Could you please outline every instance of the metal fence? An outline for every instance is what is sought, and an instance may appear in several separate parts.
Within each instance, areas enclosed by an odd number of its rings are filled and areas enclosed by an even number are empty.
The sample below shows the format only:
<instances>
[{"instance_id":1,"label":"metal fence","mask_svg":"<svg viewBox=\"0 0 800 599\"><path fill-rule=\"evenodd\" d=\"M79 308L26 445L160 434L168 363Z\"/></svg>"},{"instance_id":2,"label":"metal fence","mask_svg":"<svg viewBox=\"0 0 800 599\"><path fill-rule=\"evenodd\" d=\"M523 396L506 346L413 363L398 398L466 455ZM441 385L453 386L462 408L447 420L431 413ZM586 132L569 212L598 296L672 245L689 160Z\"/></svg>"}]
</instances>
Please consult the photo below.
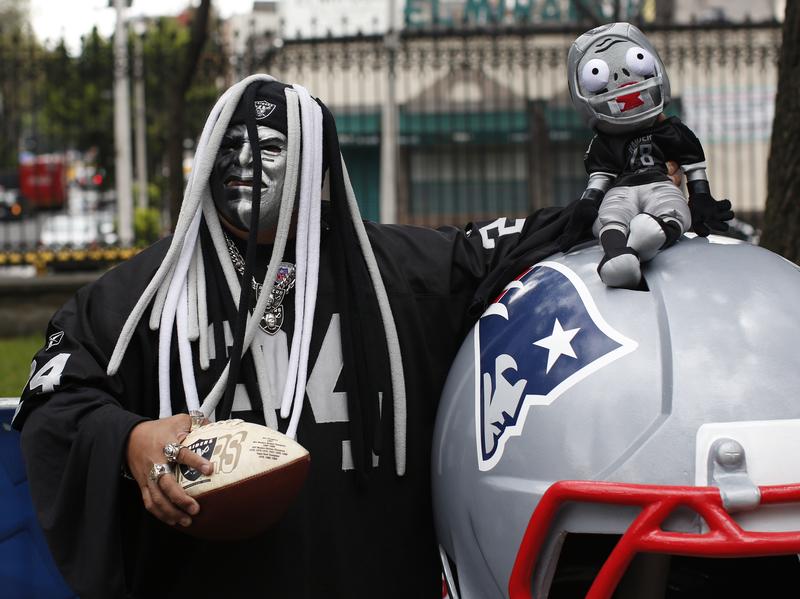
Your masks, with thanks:
<instances>
[{"instance_id":1,"label":"metal fence","mask_svg":"<svg viewBox=\"0 0 800 599\"><path fill-rule=\"evenodd\" d=\"M452 32L402 37L393 44L380 37L291 42L265 60L264 68L283 80L300 81L330 105L335 115L356 191L368 217L378 218L381 120L388 88L387 73L393 73L398 119L398 220L428 225L499 215L519 216L546 205L563 205L579 196L587 181L581 158L592 135L570 104L566 78L566 58L569 46L582 29ZM713 193L730 198L739 214L758 222L766 198L766 167L774 106L781 31L776 25L685 27L648 31L666 64L674 97L667 113L679 115L702 141L707 154Z\"/></svg>"},{"instance_id":2,"label":"metal fence","mask_svg":"<svg viewBox=\"0 0 800 599\"><path fill-rule=\"evenodd\" d=\"M401 222L429 225L456 223L500 215L521 216L541 206L565 204L579 196L587 181L581 159L592 134L570 106L564 64L570 43L583 30L563 29L509 29L408 33L395 37L370 36L285 42L246 61L231 60L234 69L266 71L283 80L300 82L329 105L335 114L345 157L365 217L380 220L381 128L389 94L393 94L392 111L397 115L396 160L397 219ZM766 198L766 168L774 105L781 32L778 24L663 28L647 31L665 61L672 85L673 100L667 112L679 115L702 141L707 155L712 191L718 197L730 197L738 214L758 226ZM0 222L0 265L10 252L20 256L40 245L44 223L50 215L32 214L25 220Z\"/></svg>"}]
</instances>

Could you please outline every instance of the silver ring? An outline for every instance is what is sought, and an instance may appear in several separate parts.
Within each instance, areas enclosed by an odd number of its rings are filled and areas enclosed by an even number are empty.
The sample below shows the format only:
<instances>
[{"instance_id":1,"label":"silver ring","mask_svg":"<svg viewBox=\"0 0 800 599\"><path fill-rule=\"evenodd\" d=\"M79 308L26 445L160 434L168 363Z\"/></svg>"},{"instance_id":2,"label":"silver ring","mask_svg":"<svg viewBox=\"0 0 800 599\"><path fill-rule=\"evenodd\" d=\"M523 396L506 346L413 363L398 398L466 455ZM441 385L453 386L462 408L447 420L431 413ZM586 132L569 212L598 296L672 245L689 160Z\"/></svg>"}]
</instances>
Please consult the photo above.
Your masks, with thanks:
<instances>
[{"instance_id":1,"label":"silver ring","mask_svg":"<svg viewBox=\"0 0 800 599\"><path fill-rule=\"evenodd\" d=\"M205 415L202 411L196 410L191 410L189 413L191 420L191 424L190 431L194 429L203 425L205 419Z\"/></svg>"},{"instance_id":2,"label":"silver ring","mask_svg":"<svg viewBox=\"0 0 800 599\"><path fill-rule=\"evenodd\" d=\"M161 463L154 463L149 472L148 477L152 482L158 483L159 477L172 472L170 464Z\"/></svg>"},{"instance_id":3,"label":"silver ring","mask_svg":"<svg viewBox=\"0 0 800 599\"><path fill-rule=\"evenodd\" d=\"M167 443L163 449L163 453L169 464L173 464L176 463L181 449L185 448L185 446L178 443Z\"/></svg>"}]
</instances>

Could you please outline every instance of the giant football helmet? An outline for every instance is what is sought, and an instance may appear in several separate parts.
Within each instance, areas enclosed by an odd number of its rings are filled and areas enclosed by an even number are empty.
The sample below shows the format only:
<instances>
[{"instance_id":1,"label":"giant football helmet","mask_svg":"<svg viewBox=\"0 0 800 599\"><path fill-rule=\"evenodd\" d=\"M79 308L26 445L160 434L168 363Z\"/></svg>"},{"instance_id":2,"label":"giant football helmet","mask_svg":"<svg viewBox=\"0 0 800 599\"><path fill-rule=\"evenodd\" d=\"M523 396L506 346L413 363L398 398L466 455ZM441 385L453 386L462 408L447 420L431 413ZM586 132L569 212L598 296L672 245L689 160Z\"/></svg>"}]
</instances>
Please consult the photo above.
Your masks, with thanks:
<instances>
[{"instance_id":1,"label":"giant football helmet","mask_svg":"<svg viewBox=\"0 0 800 599\"><path fill-rule=\"evenodd\" d=\"M512 282L475 325L452 366L437 416L432 464L435 514L443 564L453 596L462 599L612 597L650 598L743 596L743 588L759 589L752 597L796 597L800 586L800 376L800 268L761 248L710 238L684 239L644 267L646 290L615 289L604 286L595 272L601 249L593 245L536 265ZM788 578L794 590L784 590Z\"/></svg>"},{"instance_id":2,"label":"giant football helmet","mask_svg":"<svg viewBox=\"0 0 800 599\"><path fill-rule=\"evenodd\" d=\"M620 133L652 125L670 101L670 83L663 63L654 47L639 29L628 23L613 23L595 28L581 35L571 46L568 56L568 85L573 105L590 127L609 133Z\"/></svg>"}]
</instances>

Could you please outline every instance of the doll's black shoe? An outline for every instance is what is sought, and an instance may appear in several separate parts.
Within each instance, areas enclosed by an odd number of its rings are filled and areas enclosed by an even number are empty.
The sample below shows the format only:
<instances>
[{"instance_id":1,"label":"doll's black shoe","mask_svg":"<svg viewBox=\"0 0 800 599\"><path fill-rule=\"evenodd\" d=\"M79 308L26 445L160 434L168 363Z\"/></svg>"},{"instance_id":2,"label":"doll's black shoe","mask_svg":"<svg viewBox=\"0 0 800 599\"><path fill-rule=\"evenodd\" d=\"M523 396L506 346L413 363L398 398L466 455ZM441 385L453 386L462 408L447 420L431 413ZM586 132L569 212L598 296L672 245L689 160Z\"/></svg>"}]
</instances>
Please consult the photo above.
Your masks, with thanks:
<instances>
[{"instance_id":1,"label":"doll's black shoe","mask_svg":"<svg viewBox=\"0 0 800 599\"><path fill-rule=\"evenodd\" d=\"M638 253L641 263L648 262L661 250L671 245L677 240L681 233L679 226L675 221L667 221L647 213L640 213L633 218L630 223L630 232L627 245Z\"/></svg>"},{"instance_id":2,"label":"doll's black shoe","mask_svg":"<svg viewBox=\"0 0 800 599\"><path fill-rule=\"evenodd\" d=\"M603 283L610 287L633 289L637 289L641 278L641 271L639 259L636 251L628 247L616 249L605 254L598 266L598 273Z\"/></svg>"}]
</instances>

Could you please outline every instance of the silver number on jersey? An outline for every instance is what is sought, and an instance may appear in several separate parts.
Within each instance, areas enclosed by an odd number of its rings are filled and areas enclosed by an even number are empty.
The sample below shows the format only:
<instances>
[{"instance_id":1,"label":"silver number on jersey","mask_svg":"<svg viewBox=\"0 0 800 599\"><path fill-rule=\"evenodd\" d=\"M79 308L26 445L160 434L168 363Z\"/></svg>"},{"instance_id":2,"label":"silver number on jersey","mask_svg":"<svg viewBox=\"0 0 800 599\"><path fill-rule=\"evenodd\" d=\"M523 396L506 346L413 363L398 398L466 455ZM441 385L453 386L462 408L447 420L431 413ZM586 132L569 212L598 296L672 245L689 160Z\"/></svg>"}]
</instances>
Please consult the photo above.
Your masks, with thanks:
<instances>
[{"instance_id":1,"label":"silver number on jersey","mask_svg":"<svg viewBox=\"0 0 800 599\"><path fill-rule=\"evenodd\" d=\"M490 238L489 234L493 231L497 231L497 238L521 232L525 223L525 219L521 218L515 219L512 225L508 225L508 218L501 217L489 224L484 226L479 229L483 247L486 249L491 249L495 248L495 238Z\"/></svg>"},{"instance_id":2,"label":"silver number on jersey","mask_svg":"<svg viewBox=\"0 0 800 599\"><path fill-rule=\"evenodd\" d=\"M50 392L54 390L56 386L60 384L63 371L67 362L71 355L70 353L60 353L51 359L37 372L31 376L29 386L31 391L41 386L43 392ZM34 361L31 367L31 373L36 367L36 362Z\"/></svg>"}]
</instances>

